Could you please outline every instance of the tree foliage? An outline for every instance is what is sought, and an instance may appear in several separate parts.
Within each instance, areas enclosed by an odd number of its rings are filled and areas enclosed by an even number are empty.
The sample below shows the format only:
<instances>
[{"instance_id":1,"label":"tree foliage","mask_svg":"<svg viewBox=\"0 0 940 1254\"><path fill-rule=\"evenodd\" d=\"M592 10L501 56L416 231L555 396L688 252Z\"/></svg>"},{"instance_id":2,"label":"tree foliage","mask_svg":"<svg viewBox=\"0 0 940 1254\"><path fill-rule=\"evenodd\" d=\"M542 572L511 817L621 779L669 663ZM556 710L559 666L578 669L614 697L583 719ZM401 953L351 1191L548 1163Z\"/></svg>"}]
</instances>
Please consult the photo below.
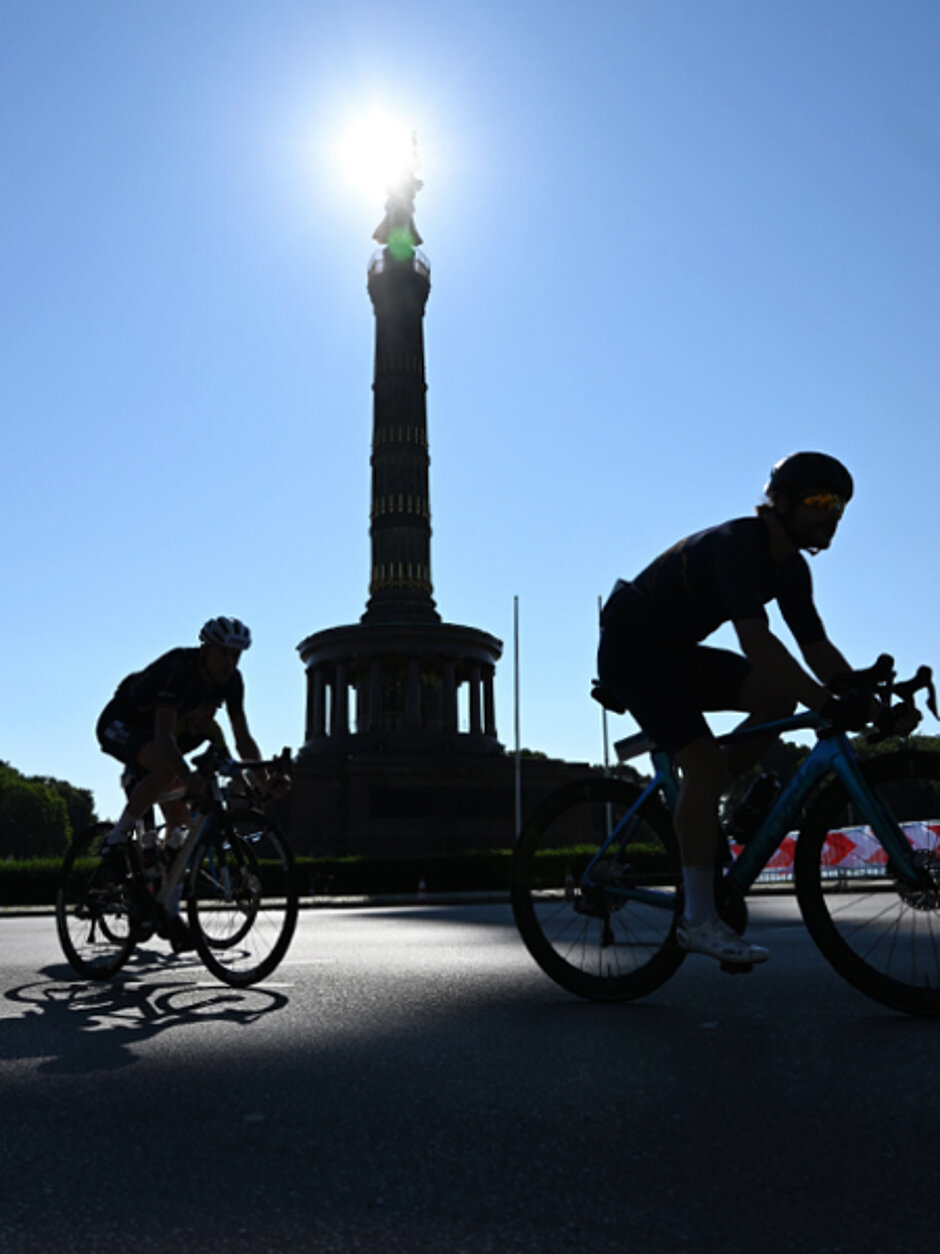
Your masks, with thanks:
<instances>
[{"instance_id":1,"label":"tree foliage","mask_svg":"<svg viewBox=\"0 0 940 1254\"><path fill-rule=\"evenodd\" d=\"M0 762L0 858L23 858L61 855L73 832L81 830L95 821L94 800L90 791L50 777L27 777L5 762Z\"/></svg>"},{"instance_id":2,"label":"tree foliage","mask_svg":"<svg viewBox=\"0 0 940 1254\"><path fill-rule=\"evenodd\" d=\"M71 833L81 832L98 820L95 808L94 798L91 790L75 786L67 781L49 777L35 776L31 780L43 785L59 795L65 802Z\"/></svg>"}]
</instances>

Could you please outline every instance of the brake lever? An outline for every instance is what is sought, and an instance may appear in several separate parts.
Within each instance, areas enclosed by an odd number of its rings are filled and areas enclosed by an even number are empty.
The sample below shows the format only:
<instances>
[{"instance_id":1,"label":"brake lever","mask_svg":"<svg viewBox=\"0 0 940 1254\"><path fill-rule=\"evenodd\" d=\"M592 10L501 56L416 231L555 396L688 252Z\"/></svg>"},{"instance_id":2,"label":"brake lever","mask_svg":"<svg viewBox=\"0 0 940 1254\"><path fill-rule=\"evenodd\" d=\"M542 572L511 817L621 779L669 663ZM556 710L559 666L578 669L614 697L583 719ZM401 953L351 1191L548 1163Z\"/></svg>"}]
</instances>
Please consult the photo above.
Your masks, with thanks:
<instances>
[{"instance_id":1,"label":"brake lever","mask_svg":"<svg viewBox=\"0 0 940 1254\"><path fill-rule=\"evenodd\" d=\"M926 690L927 694L926 703L929 710L936 719L940 720L940 716L938 712L936 691L933 679L932 668L923 664L911 679L894 685L893 692L906 704L912 704L915 693L921 690Z\"/></svg>"},{"instance_id":2,"label":"brake lever","mask_svg":"<svg viewBox=\"0 0 940 1254\"><path fill-rule=\"evenodd\" d=\"M839 696L851 691L868 690L874 694L879 690L890 688L895 676L894 658L887 654L881 654L872 666L863 670L847 671L833 677L828 682L828 687L833 694Z\"/></svg>"},{"instance_id":3,"label":"brake lever","mask_svg":"<svg viewBox=\"0 0 940 1254\"><path fill-rule=\"evenodd\" d=\"M875 730L866 737L869 743L876 743L896 735L906 736L911 734L923 719L914 699L917 692L923 690L927 691L926 704L932 715L939 720L936 691L930 666L922 665L911 679L887 686L882 694L883 710L881 717L876 721ZM899 697L899 704L891 706L891 697Z\"/></svg>"}]
</instances>

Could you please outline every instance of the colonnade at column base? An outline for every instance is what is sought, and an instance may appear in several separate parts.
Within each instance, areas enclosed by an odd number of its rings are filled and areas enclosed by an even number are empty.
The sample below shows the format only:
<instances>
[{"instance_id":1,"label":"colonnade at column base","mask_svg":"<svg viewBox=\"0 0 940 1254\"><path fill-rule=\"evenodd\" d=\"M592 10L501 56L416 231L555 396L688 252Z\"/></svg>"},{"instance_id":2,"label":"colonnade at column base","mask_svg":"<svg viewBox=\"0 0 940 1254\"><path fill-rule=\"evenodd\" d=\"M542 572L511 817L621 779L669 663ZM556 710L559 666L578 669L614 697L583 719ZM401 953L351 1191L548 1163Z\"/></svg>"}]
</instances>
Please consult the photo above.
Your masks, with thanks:
<instances>
[{"instance_id":1,"label":"colonnade at column base","mask_svg":"<svg viewBox=\"0 0 940 1254\"><path fill-rule=\"evenodd\" d=\"M298 646L307 674L307 708L302 758L339 757L379 754L500 753L495 716L495 665L502 652L502 642L487 633L465 626L436 622L417 624L410 622L370 623L364 622L314 633Z\"/></svg>"}]
</instances>

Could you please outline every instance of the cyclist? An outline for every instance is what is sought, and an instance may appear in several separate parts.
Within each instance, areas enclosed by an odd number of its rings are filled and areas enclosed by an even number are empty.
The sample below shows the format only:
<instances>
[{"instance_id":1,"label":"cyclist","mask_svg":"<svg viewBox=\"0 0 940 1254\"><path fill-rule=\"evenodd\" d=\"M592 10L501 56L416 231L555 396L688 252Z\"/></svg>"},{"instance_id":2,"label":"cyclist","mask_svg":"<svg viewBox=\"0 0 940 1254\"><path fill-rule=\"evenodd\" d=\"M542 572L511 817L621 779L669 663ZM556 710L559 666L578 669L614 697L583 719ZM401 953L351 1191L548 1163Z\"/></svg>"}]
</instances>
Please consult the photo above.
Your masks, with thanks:
<instances>
[{"instance_id":1,"label":"cyclist","mask_svg":"<svg viewBox=\"0 0 940 1254\"><path fill-rule=\"evenodd\" d=\"M236 618L218 617L206 621L199 634L200 646L174 648L141 671L124 678L98 720L97 734L102 750L130 767L137 779L131 786L125 809L105 839L105 866L122 875L124 863L122 848L136 824L165 792L181 785L188 797L199 798L204 790L203 778L186 763L177 734L184 735L183 747L190 747L193 734L198 745L209 733L215 710L224 703L239 756L246 761L261 760L260 750L249 730L244 710L244 685L238 666L242 652L252 644L249 628ZM164 932L176 951L193 946L182 921L172 909ZM163 804L168 826L187 822L189 806L182 800Z\"/></svg>"},{"instance_id":2,"label":"cyclist","mask_svg":"<svg viewBox=\"0 0 940 1254\"><path fill-rule=\"evenodd\" d=\"M730 780L757 760L769 745L767 738L723 750L704 720L703 711L738 710L747 714L743 728L789 716L799 702L848 730L863 727L871 711L871 699L852 690L850 680L842 679L837 697L829 687L838 676L850 676L849 664L828 638L813 602L811 574L802 550L813 555L829 547L854 486L850 473L837 459L818 452L798 452L775 464L754 517L738 518L688 537L664 552L631 582L619 581L602 609L598 667L601 690L629 711L656 746L672 755L681 779L674 819L681 854L685 907L678 928L679 946L735 966L766 961L768 950L748 942L717 916L714 866L723 839L718 816L719 797ZM774 599L807 664L803 667L770 629L764 605ZM726 621L734 627L742 654L700 643Z\"/></svg>"}]
</instances>

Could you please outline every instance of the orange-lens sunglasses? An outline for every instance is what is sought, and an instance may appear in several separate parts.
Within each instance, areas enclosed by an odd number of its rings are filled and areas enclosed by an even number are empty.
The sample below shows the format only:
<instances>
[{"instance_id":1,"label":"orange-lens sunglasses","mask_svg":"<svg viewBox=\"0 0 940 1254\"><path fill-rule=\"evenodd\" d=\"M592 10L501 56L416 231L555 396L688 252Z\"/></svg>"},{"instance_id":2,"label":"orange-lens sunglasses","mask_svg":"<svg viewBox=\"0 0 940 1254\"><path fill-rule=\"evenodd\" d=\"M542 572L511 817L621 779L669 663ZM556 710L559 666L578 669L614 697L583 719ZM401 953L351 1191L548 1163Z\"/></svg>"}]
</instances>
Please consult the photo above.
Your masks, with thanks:
<instances>
[{"instance_id":1,"label":"orange-lens sunglasses","mask_svg":"<svg viewBox=\"0 0 940 1254\"><path fill-rule=\"evenodd\" d=\"M806 495L801 498L804 504L816 509L836 514L837 517L841 517L846 507L846 501L835 493L827 492L817 492Z\"/></svg>"}]
</instances>

